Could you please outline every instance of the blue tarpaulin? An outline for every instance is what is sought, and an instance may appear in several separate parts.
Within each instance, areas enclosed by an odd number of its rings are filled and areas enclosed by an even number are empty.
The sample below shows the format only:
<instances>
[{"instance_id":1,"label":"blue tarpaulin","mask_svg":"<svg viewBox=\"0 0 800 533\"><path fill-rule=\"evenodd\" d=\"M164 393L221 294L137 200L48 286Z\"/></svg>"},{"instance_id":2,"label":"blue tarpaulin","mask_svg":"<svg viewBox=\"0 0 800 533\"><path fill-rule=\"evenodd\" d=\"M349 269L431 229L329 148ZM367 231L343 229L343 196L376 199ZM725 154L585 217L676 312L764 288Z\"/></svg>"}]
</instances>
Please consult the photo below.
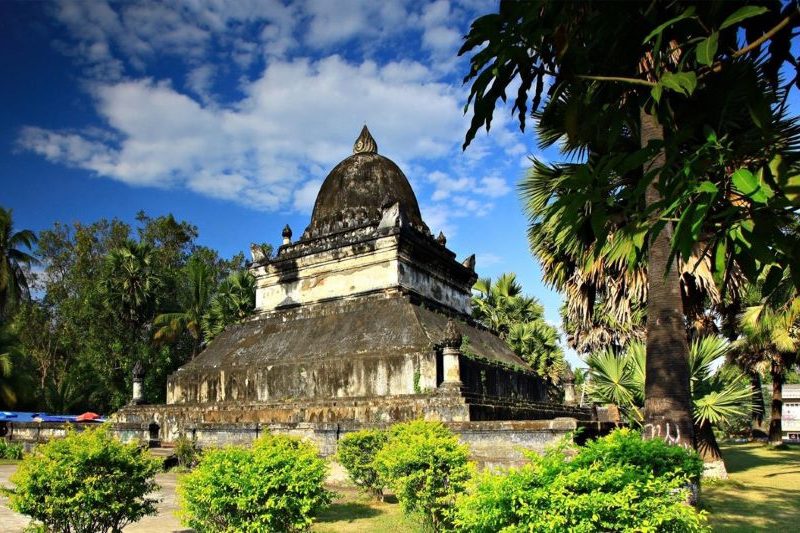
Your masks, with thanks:
<instances>
[{"instance_id":1,"label":"blue tarpaulin","mask_svg":"<svg viewBox=\"0 0 800 533\"><path fill-rule=\"evenodd\" d=\"M74 423L77 415L54 415L38 412L20 412L0 411L0 421L15 422L42 422L61 423L70 422ZM102 422L106 419L98 419L97 422Z\"/></svg>"}]
</instances>

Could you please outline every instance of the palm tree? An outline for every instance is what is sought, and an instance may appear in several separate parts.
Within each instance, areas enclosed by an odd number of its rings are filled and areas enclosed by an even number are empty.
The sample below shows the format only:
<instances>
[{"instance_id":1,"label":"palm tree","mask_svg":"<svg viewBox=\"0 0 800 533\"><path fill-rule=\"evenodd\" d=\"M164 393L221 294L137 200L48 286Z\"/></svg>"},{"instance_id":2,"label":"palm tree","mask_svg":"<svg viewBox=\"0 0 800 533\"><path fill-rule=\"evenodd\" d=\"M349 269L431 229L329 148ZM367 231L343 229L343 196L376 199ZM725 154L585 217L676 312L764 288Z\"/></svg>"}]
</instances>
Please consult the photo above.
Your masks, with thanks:
<instances>
[{"instance_id":1,"label":"palm tree","mask_svg":"<svg viewBox=\"0 0 800 533\"><path fill-rule=\"evenodd\" d=\"M473 296L472 300L473 308L473 317L491 329L495 331L503 338L507 337L511 323L530 322L542 319L544 314L543 308L536 298L523 295L521 286L517 281L515 273L504 273L494 282L489 278L479 278L472 289L479 294Z\"/></svg>"},{"instance_id":2,"label":"palm tree","mask_svg":"<svg viewBox=\"0 0 800 533\"><path fill-rule=\"evenodd\" d=\"M20 348L18 340L6 325L0 325L0 406L10 408L16 403L16 395L8 379L12 374L14 356L19 353Z\"/></svg>"},{"instance_id":3,"label":"palm tree","mask_svg":"<svg viewBox=\"0 0 800 533\"><path fill-rule=\"evenodd\" d=\"M155 308L161 283L155 264L155 252L150 244L130 240L122 246L112 249L106 257L105 263L106 273L103 282L104 300L107 307L116 311L128 325L135 328L141 326L150 319Z\"/></svg>"},{"instance_id":4,"label":"palm tree","mask_svg":"<svg viewBox=\"0 0 800 533\"><path fill-rule=\"evenodd\" d=\"M757 99L768 110L772 102L752 76L725 80L725 75L741 66L752 75L755 55L769 56L760 74L774 88L779 84L778 71L783 61L795 62L789 51L792 31L780 31L784 26L797 24L793 4L784 9L767 2L743 17L736 4L656 2L619 4L603 2L557 2L542 0L533 2L501 2L498 11L475 20L459 54L474 51L466 81L473 82L467 105L472 104L473 117L465 139L465 148L482 125L489 128L497 101L506 99L509 85L517 90L513 108L524 130L529 96L535 113L546 96L542 118L567 94L572 96L563 121L552 122L554 134L539 138L545 146L566 138L565 148L580 146L588 158L574 181L563 183L561 200L553 205L561 211L563 232L555 232L556 239L573 232L587 232L595 242L605 242L617 203L622 203L627 225L648 266L647 391L646 419L658 426L668 421L680 428L682 445L693 443L687 343L684 328L679 274L670 268L673 264L673 247L686 259L705 234L702 230L707 218L753 222L750 209L710 209L711 197L697 193L695 186L707 171L715 192L730 190L732 168L755 165L752 151L742 158L697 157L705 163L716 160L722 164L689 166L694 159L687 154L700 154L710 138L703 127L712 123L741 131L770 130L770 117L747 117L748 105L730 105L727 95L743 95ZM736 226L721 223L709 230L723 272L735 254L749 255L752 246L727 247L728 231ZM740 114L733 120L711 120L720 109ZM786 240L779 223L771 234L777 247ZM739 35L746 33L752 43L737 50ZM765 161L763 146L773 146L760 140L759 163ZM706 101L695 96L706 88ZM716 194L713 199L730 200L729 196Z\"/></svg>"},{"instance_id":5,"label":"palm tree","mask_svg":"<svg viewBox=\"0 0 800 533\"><path fill-rule=\"evenodd\" d=\"M537 299L524 295L514 273L504 273L494 282L489 278L481 278L474 284L473 307L473 317L498 333L511 349L532 367L537 374L547 379L551 386L558 385L562 375L566 368L563 352L559 343L560 339L557 329L546 322L544 318L544 309Z\"/></svg>"},{"instance_id":6,"label":"palm tree","mask_svg":"<svg viewBox=\"0 0 800 533\"><path fill-rule=\"evenodd\" d=\"M188 332L193 339L192 359L196 356L203 342L202 320L208 308L209 302L213 289L215 272L212 267L197 257L191 256L184 268L185 287L181 296L181 311L160 314L154 319L155 332L152 339L157 343L173 342L184 332Z\"/></svg>"},{"instance_id":7,"label":"palm tree","mask_svg":"<svg viewBox=\"0 0 800 533\"><path fill-rule=\"evenodd\" d=\"M13 226L12 210L0 207L0 319L7 318L21 300L29 298L29 284L26 278L24 268L37 264L36 258L25 252L21 248L31 249L37 242L37 236L30 230L25 229L15 232Z\"/></svg>"},{"instance_id":8,"label":"palm tree","mask_svg":"<svg viewBox=\"0 0 800 533\"><path fill-rule=\"evenodd\" d=\"M249 271L234 271L219 286L216 293L212 298L207 310L202 320L202 327L206 340L210 341L219 334L228 326L241 320L252 314L255 308L255 278Z\"/></svg>"},{"instance_id":9,"label":"palm tree","mask_svg":"<svg viewBox=\"0 0 800 533\"><path fill-rule=\"evenodd\" d=\"M507 344L541 376L546 377L552 385L556 385L560 382L562 375L567 368L562 348L559 343L560 339L557 329L541 319L528 322L517 322L510 325L506 340Z\"/></svg>"},{"instance_id":10,"label":"palm tree","mask_svg":"<svg viewBox=\"0 0 800 533\"><path fill-rule=\"evenodd\" d=\"M777 308L765 303L748 307L742 315L740 320L742 336L736 342L740 360L745 360L751 371L758 371L767 367L772 379L772 395L769 432L769 442L775 445L782 444L782 390L787 370L797 363L798 348L800 350L800 297L795 295L785 304Z\"/></svg>"},{"instance_id":11,"label":"palm tree","mask_svg":"<svg viewBox=\"0 0 800 533\"><path fill-rule=\"evenodd\" d=\"M748 413L750 406L752 393L748 379L742 373L714 371L719 362L725 359L732 348L732 344L720 336L706 336L692 341L689 350L690 387L693 407L693 419L698 440L698 451L706 463L714 466L717 476L725 477L724 465L719 448L713 433L713 426L733 417ZM590 378L586 392L592 400L599 403L612 403L617 405L626 418L634 424L644 424L645 385L646 381L645 344L641 342L632 342L619 354L607 348L591 354L587 359Z\"/></svg>"}]
</instances>

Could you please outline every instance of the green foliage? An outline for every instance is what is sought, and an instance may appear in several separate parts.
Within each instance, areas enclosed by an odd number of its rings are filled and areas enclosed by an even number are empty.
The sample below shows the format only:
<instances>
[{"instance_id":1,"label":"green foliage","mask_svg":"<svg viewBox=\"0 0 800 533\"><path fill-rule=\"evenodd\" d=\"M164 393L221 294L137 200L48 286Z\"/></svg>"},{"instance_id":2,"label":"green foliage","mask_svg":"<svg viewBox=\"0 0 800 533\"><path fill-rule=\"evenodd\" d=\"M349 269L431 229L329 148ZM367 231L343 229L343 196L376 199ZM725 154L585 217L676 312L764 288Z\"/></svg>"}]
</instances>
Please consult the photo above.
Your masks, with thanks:
<instances>
[{"instance_id":1,"label":"green foliage","mask_svg":"<svg viewBox=\"0 0 800 533\"><path fill-rule=\"evenodd\" d=\"M563 352L559 343L558 330L544 320L544 309L536 298L524 295L514 273L504 273L494 282L489 278L480 278L473 287L476 294L472 297L473 309L473 317L497 332L506 342L512 350L530 365L537 374L548 379L551 384L558 384L562 373L566 368Z\"/></svg>"},{"instance_id":2,"label":"green foliage","mask_svg":"<svg viewBox=\"0 0 800 533\"><path fill-rule=\"evenodd\" d=\"M394 425L391 429L388 441L376 455L374 465L379 475L394 492L406 513L418 516L425 527L438 532L451 526L452 508L457 494L463 491L472 469L468 459L468 448L458 442L457 437L441 423L418 420Z\"/></svg>"},{"instance_id":3,"label":"green foliage","mask_svg":"<svg viewBox=\"0 0 800 533\"><path fill-rule=\"evenodd\" d=\"M24 450L22 444L12 442L2 438L0 438L0 459L5 459L18 460L23 458Z\"/></svg>"},{"instance_id":4,"label":"green foliage","mask_svg":"<svg viewBox=\"0 0 800 533\"><path fill-rule=\"evenodd\" d=\"M146 402L164 402L167 376L197 352L203 339L205 309L211 305L215 287L228 276L244 268L243 254L238 254L229 260L222 260L215 251L197 244L197 228L170 215L154 217L139 213L134 228L118 219L68 225L59 223L40 233L36 257L44 267L44 274L34 280L43 298L19 304L9 323L10 332L19 339L18 355L11 357L15 369L9 383L17 397L17 408L58 412L111 412L130 401L131 369L140 360L146 369L143 390Z\"/></svg>"},{"instance_id":5,"label":"green foliage","mask_svg":"<svg viewBox=\"0 0 800 533\"><path fill-rule=\"evenodd\" d=\"M475 532L571 531L580 532L609 531L671 531L678 532L707 531L705 513L685 504L686 484L702 472L702 463L696 453L655 440L643 440L638 433L623 428L578 450L576 456L570 461L564 445L548 451L543 457L531 454L528 465L499 474L484 472L471 483L468 492L458 499L455 521L457 530Z\"/></svg>"},{"instance_id":6,"label":"green foliage","mask_svg":"<svg viewBox=\"0 0 800 533\"><path fill-rule=\"evenodd\" d=\"M55 439L39 446L25 458L10 480L16 487L9 492L9 506L15 511L30 516L50 530L90 533L121 530L124 526L156 512L156 500L146 496L158 488L153 478L160 468L159 463L144 450L132 444L126 445L117 440L105 426L79 433L72 431L64 439Z\"/></svg>"},{"instance_id":7,"label":"green foliage","mask_svg":"<svg viewBox=\"0 0 800 533\"><path fill-rule=\"evenodd\" d=\"M718 424L749 412L751 407L752 392L749 380L740 372L724 371L714 371L718 364L728 356L732 348L729 342L718 336L705 336L692 342L689 348L689 367L694 419L696 424L707 422ZM643 343L635 342L628 345L622 353L617 354L608 349L593 353L587 359L591 379L587 387L588 396L595 402L616 404L632 423L642 422L641 410L644 406L645 366L645 347Z\"/></svg>"},{"instance_id":8,"label":"green foliage","mask_svg":"<svg viewBox=\"0 0 800 533\"><path fill-rule=\"evenodd\" d=\"M174 441L174 452L179 466L184 469L188 469L196 466L201 456L201 452L196 442L185 435L181 435Z\"/></svg>"},{"instance_id":9,"label":"green foliage","mask_svg":"<svg viewBox=\"0 0 800 533\"><path fill-rule=\"evenodd\" d=\"M238 270L231 273L219 286L216 293L212 298L207 312L203 317L202 324L203 332L208 342L220 333L228 326L237 322L252 314L255 308L255 278L250 272L243 270Z\"/></svg>"},{"instance_id":10,"label":"green foliage","mask_svg":"<svg viewBox=\"0 0 800 533\"><path fill-rule=\"evenodd\" d=\"M304 531L310 526L316 513L330 501L330 494L323 488L327 467L314 446L290 437L274 435L265 435L256 441L251 449L232 447L205 451L196 469L180 480L178 491L182 504L182 521L199 533L282 531Z\"/></svg>"},{"instance_id":11,"label":"green foliage","mask_svg":"<svg viewBox=\"0 0 800 533\"><path fill-rule=\"evenodd\" d=\"M29 282L24 269L37 264L35 258L23 249L32 249L38 240L35 233L29 230L14 231L13 216L12 210L0 207L0 322L12 314L21 301L30 299Z\"/></svg>"},{"instance_id":12,"label":"green foliage","mask_svg":"<svg viewBox=\"0 0 800 533\"><path fill-rule=\"evenodd\" d=\"M385 484L377 472L373 463L377 454L385 444L388 438L387 431L375 429L367 429L350 433L343 436L338 445L338 460L347 471L354 484L373 495L382 499L383 489Z\"/></svg>"}]
</instances>

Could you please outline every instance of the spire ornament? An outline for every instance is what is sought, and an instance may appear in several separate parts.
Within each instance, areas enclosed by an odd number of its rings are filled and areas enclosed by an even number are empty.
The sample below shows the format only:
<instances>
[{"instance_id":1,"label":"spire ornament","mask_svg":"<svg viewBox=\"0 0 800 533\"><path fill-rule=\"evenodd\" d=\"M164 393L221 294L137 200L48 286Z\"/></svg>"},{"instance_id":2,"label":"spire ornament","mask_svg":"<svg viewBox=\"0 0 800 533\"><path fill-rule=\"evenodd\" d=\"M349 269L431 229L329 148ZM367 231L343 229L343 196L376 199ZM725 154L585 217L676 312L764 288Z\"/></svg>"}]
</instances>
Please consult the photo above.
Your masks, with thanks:
<instances>
[{"instance_id":1,"label":"spire ornament","mask_svg":"<svg viewBox=\"0 0 800 533\"><path fill-rule=\"evenodd\" d=\"M354 145L353 152L354 154L365 153L373 153L377 154L378 148L376 142L370 133L366 125L364 125L359 136Z\"/></svg>"}]
</instances>

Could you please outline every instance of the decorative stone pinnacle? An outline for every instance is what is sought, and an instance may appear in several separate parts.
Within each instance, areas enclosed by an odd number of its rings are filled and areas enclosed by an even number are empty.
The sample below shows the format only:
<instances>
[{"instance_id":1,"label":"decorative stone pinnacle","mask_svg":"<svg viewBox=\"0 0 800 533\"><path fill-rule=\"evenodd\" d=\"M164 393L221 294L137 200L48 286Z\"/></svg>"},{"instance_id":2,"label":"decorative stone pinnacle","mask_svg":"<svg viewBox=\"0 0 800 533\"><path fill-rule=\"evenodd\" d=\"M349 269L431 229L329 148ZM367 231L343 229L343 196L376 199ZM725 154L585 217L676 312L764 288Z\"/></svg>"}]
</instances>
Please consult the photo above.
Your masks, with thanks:
<instances>
[{"instance_id":1,"label":"decorative stone pinnacle","mask_svg":"<svg viewBox=\"0 0 800 533\"><path fill-rule=\"evenodd\" d=\"M141 360L137 360L133 367L132 372L132 376L134 380L142 380L145 374L145 370Z\"/></svg>"},{"instance_id":2,"label":"decorative stone pinnacle","mask_svg":"<svg viewBox=\"0 0 800 533\"><path fill-rule=\"evenodd\" d=\"M364 153L378 153L378 148L376 142L370 133L366 125L364 125L359 136L355 142L353 150L353 154Z\"/></svg>"},{"instance_id":3,"label":"decorative stone pinnacle","mask_svg":"<svg viewBox=\"0 0 800 533\"><path fill-rule=\"evenodd\" d=\"M282 237L285 238L291 239L292 235L292 231L289 225L287 224L286 224L282 231Z\"/></svg>"},{"instance_id":4,"label":"decorative stone pinnacle","mask_svg":"<svg viewBox=\"0 0 800 533\"><path fill-rule=\"evenodd\" d=\"M441 246L445 246L447 241L446 237L441 230L440 232L436 239L437 243L441 245Z\"/></svg>"},{"instance_id":5,"label":"decorative stone pinnacle","mask_svg":"<svg viewBox=\"0 0 800 533\"><path fill-rule=\"evenodd\" d=\"M460 332L457 328L454 321L451 319L449 319L446 327L444 333L444 337L442 343L444 347L459 349L462 343L462 336Z\"/></svg>"}]
</instances>

